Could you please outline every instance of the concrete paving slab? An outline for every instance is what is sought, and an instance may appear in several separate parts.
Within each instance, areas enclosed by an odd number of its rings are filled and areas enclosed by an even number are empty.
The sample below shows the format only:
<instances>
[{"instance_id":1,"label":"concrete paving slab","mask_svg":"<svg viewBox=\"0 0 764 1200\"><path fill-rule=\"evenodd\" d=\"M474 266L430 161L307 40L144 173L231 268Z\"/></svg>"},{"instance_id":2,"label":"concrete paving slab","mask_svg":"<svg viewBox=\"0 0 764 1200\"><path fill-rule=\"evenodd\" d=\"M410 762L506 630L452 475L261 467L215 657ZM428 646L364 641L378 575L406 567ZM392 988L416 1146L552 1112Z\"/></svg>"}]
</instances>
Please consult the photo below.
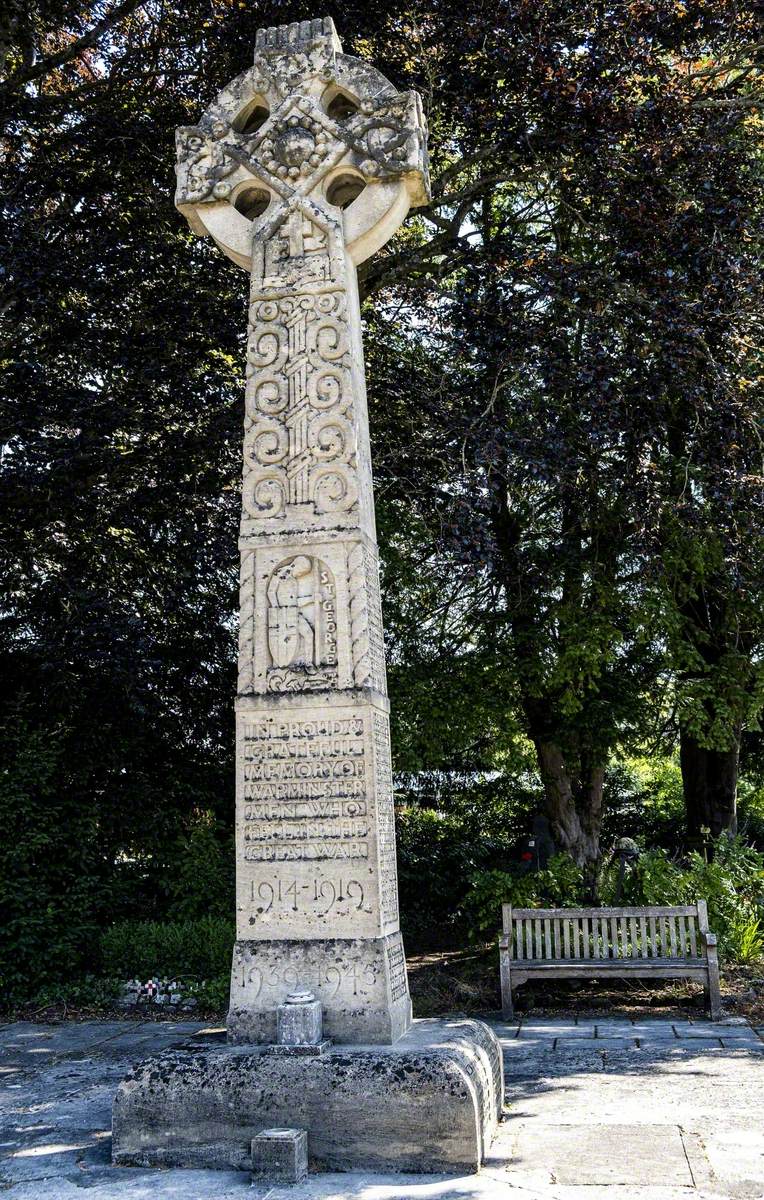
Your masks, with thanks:
<instances>
[{"instance_id":1,"label":"concrete paving slab","mask_svg":"<svg viewBox=\"0 0 764 1200\"><path fill-rule=\"evenodd\" d=\"M504 1052L514 1054L522 1054L534 1050L546 1048L554 1048L556 1037L541 1037L529 1035L527 1037L515 1039L508 1041L499 1038L500 1043Z\"/></svg>"},{"instance_id":2,"label":"concrete paving slab","mask_svg":"<svg viewBox=\"0 0 764 1200\"><path fill-rule=\"evenodd\" d=\"M707 1027L707 1031L728 1040L745 1040L754 1041L759 1040L754 1030L749 1026L728 1026L720 1024Z\"/></svg>"},{"instance_id":3,"label":"concrete paving slab","mask_svg":"<svg viewBox=\"0 0 764 1200\"><path fill-rule=\"evenodd\" d=\"M741 1039L729 1039L724 1037L720 1039L723 1046L729 1050L757 1054L764 1052L764 1041L758 1038L752 1039L750 1041Z\"/></svg>"},{"instance_id":4,"label":"concrete paving slab","mask_svg":"<svg viewBox=\"0 0 764 1200\"><path fill-rule=\"evenodd\" d=\"M615 1036L638 1037L645 1039L675 1039L676 1035L673 1026L670 1022L630 1022L605 1020L596 1024L597 1036Z\"/></svg>"},{"instance_id":5,"label":"concrete paving slab","mask_svg":"<svg viewBox=\"0 0 764 1200\"><path fill-rule=\"evenodd\" d=\"M687 1159L680 1129L676 1126L590 1125L571 1124L542 1127L537 1123L518 1123L515 1135L513 1166L525 1164L535 1176L546 1175L549 1182L582 1188L597 1185L620 1185L692 1187L694 1182Z\"/></svg>"},{"instance_id":6,"label":"concrete paving slab","mask_svg":"<svg viewBox=\"0 0 764 1200\"><path fill-rule=\"evenodd\" d=\"M602 1035L596 1039L594 1046L599 1050L636 1050L640 1049L640 1045L639 1040L635 1037L626 1037Z\"/></svg>"},{"instance_id":7,"label":"concrete paving slab","mask_svg":"<svg viewBox=\"0 0 764 1200\"><path fill-rule=\"evenodd\" d=\"M713 1022L708 1021L704 1022L675 1022L674 1027L678 1037L685 1038L697 1038L720 1037L725 1033L733 1035L742 1027L730 1027Z\"/></svg>"}]
</instances>

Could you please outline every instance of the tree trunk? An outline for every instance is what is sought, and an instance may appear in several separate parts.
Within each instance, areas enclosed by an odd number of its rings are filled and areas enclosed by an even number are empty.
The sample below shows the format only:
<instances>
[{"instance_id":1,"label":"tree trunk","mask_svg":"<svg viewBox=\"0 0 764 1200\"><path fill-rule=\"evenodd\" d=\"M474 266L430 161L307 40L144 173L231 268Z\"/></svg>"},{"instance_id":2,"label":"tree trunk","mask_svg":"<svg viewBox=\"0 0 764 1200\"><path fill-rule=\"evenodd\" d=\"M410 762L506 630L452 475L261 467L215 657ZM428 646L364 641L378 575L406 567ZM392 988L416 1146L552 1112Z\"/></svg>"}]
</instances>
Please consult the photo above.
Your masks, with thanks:
<instances>
[{"instance_id":1,"label":"tree trunk","mask_svg":"<svg viewBox=\"0 0 764 1200\"><path fill-rule=\"evenodd\" d=\"M574 771L570 768L559 746L547 740L534 740L545 797L545 812L558 847L568 853L583 870L588 893L592 899L596 899L596 882L600 853L600 837L602 814L604 767L581 764Z\"/></svg>"},{"instance_id":2,"label":"tree trunk","mask_svg":"<svg viewBox=\"0 0 764 1200\"><path fill-rule=\"evenodd\" d=\"M695 849L703 846L708 836L702 830L710 830L711 838L717 838L722 832L737 833L736 801L739 753L739 735L728 750L706 749L685 730L680 728L680 758L689 842Z\"/></svg>"}]
</instances>

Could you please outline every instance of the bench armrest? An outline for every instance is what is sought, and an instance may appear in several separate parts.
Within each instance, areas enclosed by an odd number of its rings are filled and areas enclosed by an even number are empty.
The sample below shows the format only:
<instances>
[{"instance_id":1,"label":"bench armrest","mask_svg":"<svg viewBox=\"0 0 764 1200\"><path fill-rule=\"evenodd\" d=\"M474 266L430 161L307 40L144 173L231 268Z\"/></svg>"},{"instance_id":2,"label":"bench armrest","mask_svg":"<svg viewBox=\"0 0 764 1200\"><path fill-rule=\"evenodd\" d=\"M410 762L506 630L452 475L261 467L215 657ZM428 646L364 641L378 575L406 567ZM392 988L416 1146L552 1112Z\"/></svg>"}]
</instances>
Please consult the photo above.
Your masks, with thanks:
<instances>
[{"instance_id":1,"label":"bench armrest","mask_svg":"<svg viewBox=\"0 0 764 1200\"><path fill-rule=\"evenodd\" d=\"M717 946L717 935L709 931L701 931L701 935L703 942L706 946Z\"/></svg>"}]
</instances>

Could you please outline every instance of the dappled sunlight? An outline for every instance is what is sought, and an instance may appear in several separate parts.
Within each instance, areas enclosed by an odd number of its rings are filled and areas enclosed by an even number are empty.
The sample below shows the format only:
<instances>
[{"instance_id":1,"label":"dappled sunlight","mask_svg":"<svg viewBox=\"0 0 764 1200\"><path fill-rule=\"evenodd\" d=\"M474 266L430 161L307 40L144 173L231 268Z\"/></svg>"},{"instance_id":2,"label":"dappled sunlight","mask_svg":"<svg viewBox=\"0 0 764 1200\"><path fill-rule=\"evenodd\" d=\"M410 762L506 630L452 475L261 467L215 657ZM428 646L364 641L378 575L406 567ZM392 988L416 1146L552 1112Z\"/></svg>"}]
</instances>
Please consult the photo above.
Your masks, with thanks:
<instances>
[{"instance_id":1,"label":"dappled sunlight","mask_svg":"<svg viewBox=\"0 0 764 1200\"><path fill-rule=\"evenodd\" d=\"M87 1149L87 1143L53 1143L41 1146L25 1148L14 1152L10 1157L15 1158L35 1158Z\"/></svg>"}]
</instances>

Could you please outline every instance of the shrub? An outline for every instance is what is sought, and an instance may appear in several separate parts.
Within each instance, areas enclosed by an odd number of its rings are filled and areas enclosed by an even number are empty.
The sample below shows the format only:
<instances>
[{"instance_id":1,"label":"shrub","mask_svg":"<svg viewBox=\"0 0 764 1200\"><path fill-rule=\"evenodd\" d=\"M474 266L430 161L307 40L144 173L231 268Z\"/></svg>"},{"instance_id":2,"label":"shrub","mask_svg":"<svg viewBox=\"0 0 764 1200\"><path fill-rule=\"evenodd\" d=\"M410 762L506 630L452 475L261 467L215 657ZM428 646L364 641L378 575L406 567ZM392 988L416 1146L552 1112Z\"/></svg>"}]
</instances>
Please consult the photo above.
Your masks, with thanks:
<instances>
[{"instance_id":1,"label":"shrub","mask_svg":"<svg viewBox=\"0 0 764 1200\"><path fill-rule=\"evenodd\" d=\"M706 899L711 927L719 938L720 952L727 961L751 963L764 958L764 855L738 838L719 838L712 863L695 851L679 862L662 849L645 850L623 880L617 902L626 905L680 905ZM501 924L501 903L509 903L521 907L572 907L583 903L583 879L580 871L566 854L554 855L545 870L524 875L500 870L476 872L465 906L469 919L471 938L494 938ZM612 862L603 869L600 879L600 900L603 905L616 903L618 865Z\"/></svg>"},{"instance_id":2,"label":"shrub","mask_svg":"<svg viewBox=\"0 0 764 1200\"><path fill-rule=\"evenodd\" d=\"M101 938L101 955L104 974L123 979L136 978L145 979L155 976L209 980L230 975L235 930L233 920L217 917L203 917L195 920L173 922L143 921L122 921L104 932Z\"/></svg>"},{"instance_id":3,"label":"shrub","mask_svg":"<svg viewBox=\"0 0 764 1200\"><path fill-rule=\"evenodd\" d=\"M741 952L749 962L756 953L756 938L752 923L758 921L764 911L764 855L738 838L722 837L716 842L714 858L711 863L700 853L692 852L682 861L673 860L665 850L651 850L644 852L624 879L620 902L626 904L675 904L692 903L701 898L707 900L711 927L719 936L721 954L731 961L742 961ZM602 903L612 902L614 895L616 868L611 865L601 879Z\"/></svg>"},{"instance_id":4,"label":"shrub","mask_svg":"<svg viewBox=\"0 0 764 1200\"><path fill-rule=\"evenodd\" d=\"M0 909L3 915L0 949L0 994L4 1006L22 1003L51 981L66 981L91 966L91 947L97 943L97 914L105 893L96 814L68 784L68 767L61 729L35 728L21 710L0 729L4 757L0 769Z\"/></svg>"},{"instance_id":5,"label":"shrub","mask_svg":"<svg viewBox=\"0 0 764 1200\"><path fill-rule=\"evenodd\" d=\"M546 868L539 871L522 874L516 871L494 870L479 872L472 877L472 886L464 904L469 922L469 932L472 939L494 937L501 925L501 905L507 903L517 907L574 906L583 903L584 881L582 871L567 854L555 854L549 861Z\"/></svg>"},{"instance_id":6,"label":"shrub","mask_svg":"<svg viewBox=\"0 0 764 1200\"><path fill-rule=\"evenodd\" d=\"M195 813L189 834L181 840L177 860L174 865L171 900L168 916L173 920L194 920L204 916L225 917L233 911L235 890L234 874L235 858L232 832L219 823L209 811Z\"/></svg>"},{"instance_id":7,"label":"shrub","mask_svg":"<svg viewBox=\"0 0 764 1200\"><path fill-rule=\"evenodd\" d=\"M513 836L507 833L508 824L496 804L493 808L475 789L470 802L463 800L456 811L441 811L413 804L396 809L396 816L400 909L404 934L421 939L443 939L444 930L454 930L463 919L464 901L471 889L474 872L505 862L509 856Z\"/></svg>"}]
</instances>

